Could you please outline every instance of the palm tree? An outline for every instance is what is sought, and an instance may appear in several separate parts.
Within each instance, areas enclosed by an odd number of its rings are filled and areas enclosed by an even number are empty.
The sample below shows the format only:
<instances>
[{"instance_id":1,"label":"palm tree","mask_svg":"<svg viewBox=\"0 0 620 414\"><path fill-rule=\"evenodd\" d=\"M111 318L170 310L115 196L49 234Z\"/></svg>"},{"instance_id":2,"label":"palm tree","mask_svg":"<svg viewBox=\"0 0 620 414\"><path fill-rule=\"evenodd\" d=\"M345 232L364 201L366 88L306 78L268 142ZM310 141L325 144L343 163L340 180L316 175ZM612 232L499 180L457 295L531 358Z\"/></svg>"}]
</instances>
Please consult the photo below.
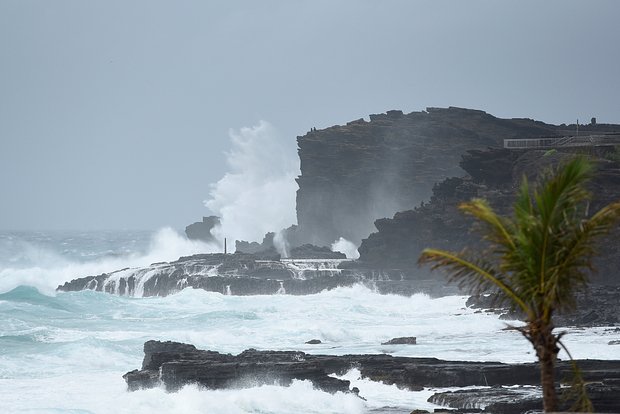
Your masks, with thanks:
<instances>
[{"instance_id":1,"label":"palm tree","mask_svg":"<svg viewBox=\"0 0 620 414\"><path fill-rule=\"evenodd\" d=\"M560 169L546 173L538 186L532 191L525 177L515 202L513 215L509 217L497 215L484 199L476 199L458 206L465 213L472 216L481 228L486 247L477 252L466 249L457 253L425 248L419 259L420 263L431 263L433 268L447 268L450 281L458 281L480 292L492 289L498 291L499 301L510 305L523 315L525 326L516 328L533 344L540 366L543 395L543 407L546 412L557 411L558 399L555 386L555 363L563 333L554 333L553 313L574 308L576 293L588 286L588 272L592 270L592 260L596 252L594 241L610 231L620 215L620 201L607 205L593 215L588 215L590 194L585 187L594 170L593 164L581 156L568 162Z\"/></svg>"}]
</instances>

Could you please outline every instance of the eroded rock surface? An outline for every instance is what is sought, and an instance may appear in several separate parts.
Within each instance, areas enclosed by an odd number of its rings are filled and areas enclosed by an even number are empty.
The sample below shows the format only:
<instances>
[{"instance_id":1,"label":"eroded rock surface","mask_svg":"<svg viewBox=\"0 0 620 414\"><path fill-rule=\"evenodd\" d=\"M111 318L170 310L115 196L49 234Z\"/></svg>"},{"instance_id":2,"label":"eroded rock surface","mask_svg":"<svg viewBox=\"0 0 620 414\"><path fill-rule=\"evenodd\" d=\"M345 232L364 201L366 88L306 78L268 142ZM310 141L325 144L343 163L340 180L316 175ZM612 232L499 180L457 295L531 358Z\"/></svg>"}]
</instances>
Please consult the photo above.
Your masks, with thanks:
<instances>
[{"instance_id":1,"label":"eroded rock surface","mask_svg":"<svg viewBox=\"0 0 620 414\"><path fill-rule=\"evenodd\" d=\"M317 388L330 392L351 392L349 381L335 378L329 374L343 374L354 367L360 370L362 377L414 391L427 387L460 387L479 386L482 390L468 390L451 393L440 393L432 397L433 402L459 409L491 407L494 403L494 409L486 412L513 414L522 412L523 407L540 407L537 390L530 387L539 384L539 373L537 364L507 364L492 362L443 361L435 358L417 358L395 357L388 355L345 355L341 356L313 355L297 351L260 351L249 349L235 356L211 351L198 350L194 346L175 342L147 341L144 346L145 356L141 369L128 372L124 377L130 390L153 387L162 383L169 391L174 391L187 384L196 384L213 389L246 387L269 383L288 384L295 379L311 381ZM616 399L620 384L620 361L579 360L585 380L590 383L591 395L597 409L601 412L612 412L620 409L620 400ZM568 377L571 368L568 362L558 362L558 378ZM521 386L521 388L506 388L502 386Z\"/></svg>"},{"instance_id":2,"label":"eroded rock surface","mask_svg":"<svg viewBox=\"0 0 620 414\"><path fill-rule=\"evenodd\" d=\"M381 268L416 268L421 251L428 247L458 251L467 246L482 247L480 234L472 228L473 220L458 210L458 205L473 198L485 198L499 214L510 214L515 195L523 175L527 175L531 182L535 182L542 172L574 156L573 152L523 151L500 150L470 151L460 163L469 172L468 176L448 178L435 185L430 200L414 209L396 213L391 219L384 218L374 221L377 231L364 239L358 250L360 254L358 267ZM620 200L620 164L598 157L593 157L597 165L597 171L590 185L593 196L590 210L594 212L604 205ZM599 284L620 286L620 278L617 271L620 267L620 243L606 243L605 240L616 240L620 234L618 229L600 244L601 257L594 262L598 272L592 274L592 281ZM439 271L435 277L442 277Z\"/></svg>"},{"instance_id":3,"label":"eroded rock surface","mask_svg":"<svg viewBox=\"0 0 620 414\"><path fill-rule=\"evenodd\" d=\"M605 286L593 285L585 292L578 294L575 309L571 311L562 313L556 313L554 316L555 325L559 327L568 326L586 327L599 326L612 326L620 323L620 286ZM499 310L502 319L522 319L523 316L498 303L495 294L472 295L465 304L470 307L489 310L497 313Z\"/></svg>"},{"instance_id":4,"label":"eroded rock surface","mask_svg":"<svg viewBox=\"0 0 620 414\"><path fill-rule=\"evenodd\" d=\"M552 125L529 119L500 119L482 111L450 107L452 108L429 108L425 111L404 114L400 111L389 111L384 114L370 115L369 123L362 119L320 130L313 130L298 138L301 175L298 179L297 214L301 244L329 245L341 236L357 244L375 230L373 224L377 218L391 217L398 211L410 210L429 199L434 184L448 177L460 177L464 173L459 164L462 155L471 150L483 150L488 147L503 148L503 139L575 134L575 126ZM579 126L580 134L608 132L620 129L617 125L597 125ZM502 159L490 163L498 177L503 174Z\"/></svg>"},{"instance_id":5,"label":"eroded rock surface","mask_svg":"<svg viewBox=\"0 0 620 414\"><path fill-rule=\"evenodd\" d=\"M434 296L442 296L456 293L455 287L447 287L435 279L421 279L415 270L389 270L359 269L354 266L340 268L347 261L343 259L280 259L278 255L257 255L236 253L234 254L202 254L185 257L171 263L156 263L142 268L128 268L99 275L82 277L69 281L57 287L58 291L70 291L91 290L126 296L165 296L176 293L188 287L230 295L283 294L306 295L341 287L347 287L362 283L380 293L390 293L408 295L421 292Z\"/></svg>"}]
</instances>

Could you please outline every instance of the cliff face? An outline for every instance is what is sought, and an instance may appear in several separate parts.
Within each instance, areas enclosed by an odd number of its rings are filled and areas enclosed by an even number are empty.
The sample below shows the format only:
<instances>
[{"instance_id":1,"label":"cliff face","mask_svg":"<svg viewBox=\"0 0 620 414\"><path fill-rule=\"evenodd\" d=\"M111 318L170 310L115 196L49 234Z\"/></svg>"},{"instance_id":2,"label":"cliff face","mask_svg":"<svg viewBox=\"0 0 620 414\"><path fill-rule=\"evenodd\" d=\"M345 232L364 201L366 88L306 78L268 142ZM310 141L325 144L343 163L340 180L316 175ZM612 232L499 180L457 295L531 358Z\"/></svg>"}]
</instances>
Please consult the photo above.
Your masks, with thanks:
<instances>
[{"instance_id":1,"label":"cliff face","mask_svg":"<svg viewBox=\"0 0 620 414\"><path fill-rule=\"evenodd\" d=\"M335 126L322 130L313 130L298 139L301 173L298 182L297 204L298 232L303 242L319 245L329 245L341 236L357 244L375 229L373 223L377 218L390 217L396 212L410 209L429 199L434 184L448 177L464 175L459 165L460 157L468 150L503 146L503 139L556 135L563 132L561 127L525 119L500 119L481 111L456 108L441 109L428 107L427 111L404 114L400 111L390 111L386 114L370 115L370 121L358 120L342 126Z\"/></svg>"},{"instance_id":2,"label":"cliff face","mask_svg":"<svg viewBox=\"0 0 620 414\"><path fill-rule=\"evenodd\" d=\"M396 213L392 218L377 219L375 223L377 231L364 240L359 248L360 263L371 268L416 268L419 255L424 248L430 247L457 251L467 246L475 248L480 246L480 235L472 230L473 221L456 209L460 203L478 197L487 199L493 208L501 214L510 214L515 192L524 174L531 182L535 182L540 173L548 167L556 165L574 155L570 152L516 151L503 150L472 151L463 157L461 165L470 175L460 178L449 178L435 185L430 201L414 209ZM604 205L620 199L620 164L594 156L597 161L598 170L590 186L593 196L590 211L596 211ZM604 242L599 247L602 254L594 263L599 272L592 276L593 281L603 284L620 285L617 270L620 266L620 244ZM620 234L620 229L606 239L615 241Z\"/></svg>"}]
</instances>

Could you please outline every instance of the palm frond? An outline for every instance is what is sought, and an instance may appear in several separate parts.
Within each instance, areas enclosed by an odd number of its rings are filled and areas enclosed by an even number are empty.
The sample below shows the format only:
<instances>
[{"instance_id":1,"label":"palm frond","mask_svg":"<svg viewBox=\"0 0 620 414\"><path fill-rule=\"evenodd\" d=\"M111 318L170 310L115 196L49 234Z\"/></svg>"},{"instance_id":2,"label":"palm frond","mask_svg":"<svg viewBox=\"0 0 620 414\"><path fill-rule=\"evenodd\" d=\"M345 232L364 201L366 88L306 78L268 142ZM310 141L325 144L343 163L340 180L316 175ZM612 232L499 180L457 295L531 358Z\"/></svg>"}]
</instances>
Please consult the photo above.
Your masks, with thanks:
<instances>
[{"instance_id":1,"label":"palm frond","mask_svg":"<svg viewBox=\"0 0 620 414\"><path fill-rule=\"evenodd\" d=\"M587 271L592 270L592 258L598 253L596 247L596 239L609 233L620 218L620 201L605 206L590 218L581 220L577 223L568 223L566 230L558 235L557 240L556 256L554 260L554 264L549 270L548 286L549 294L547 299L550 303L554 303L560 308L571 308L574 304L574 297L575 291L584 288L588 282Z\"/></svg>"},{"instance_id":2,"label":"palm frond","mask_svg":"<svg viewBox=\"0 0 620 414\"><path fill-rule=\"evenodd\" d=\"M515 249L514 241L509 229L513 225L507 218L499 216L490 206L486 200L480 198L476 198L468 202L461 203L458 208L465 213L476 218L481 222L487 225L489 231L484 234L484 238L507 249Z\"/></svg>"},{"instance_id":3,"label":"palm frond","mask_svg":"<svg viewBox=\"0 0 620 414\"><path fill-rule=\"evenodd\" d=\"M433 249L424 249L419 259L420 264L432 263L432 269L443 268L447 268L450 280L464 281L476 290L484 289L490 287L495 287L522 311L530 317L530 309L519 295L507 284L502 275L488 263L483 262L480 258L474 260L465 258L463 254L453 253L441 250Z\"/></svg>"}]
</instances>

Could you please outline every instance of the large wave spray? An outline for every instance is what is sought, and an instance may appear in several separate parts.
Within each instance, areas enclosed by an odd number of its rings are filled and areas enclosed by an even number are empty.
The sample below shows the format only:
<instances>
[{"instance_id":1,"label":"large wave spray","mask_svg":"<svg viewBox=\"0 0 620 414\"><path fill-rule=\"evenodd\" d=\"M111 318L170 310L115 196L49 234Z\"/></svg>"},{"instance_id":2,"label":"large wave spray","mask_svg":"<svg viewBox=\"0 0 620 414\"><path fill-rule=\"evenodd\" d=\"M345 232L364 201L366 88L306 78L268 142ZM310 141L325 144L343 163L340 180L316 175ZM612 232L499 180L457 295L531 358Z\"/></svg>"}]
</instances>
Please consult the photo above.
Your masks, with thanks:
<instances>
[{"instance_id":1,"label":"large wave spray","mask_svg":"<svg viewBox=\"0 0 620 414\"><path fill-rule=\"evenodd\" d=\"M62 251L55 250L47 245L21 237L3 238L0 242L0 248L6 248L12 254L0 256L0 293L8 291L18 286L31 286L46 294L53 294L57 286L73 278L95 275L128 267L136 267L147 266L152 263L177 260L181 256L219 251L219 246L213 245L198 241L189 240L169 227L163 228L151 235L144 248L121 253L112 252L108 255L96 257L86 257L82 260L64 255Z\"/></svg>"},{"instance_id":2,"label":"large wave spray","mask_svg":"<svg viewBox=\"0 0 620 414\"><path fill-rule=\"evenodd\" d=\"M295 201L297 186L295 179L300 173L294 141L281 140L272 124L261 120L258 125L250 128L241 128L238 132L230 130L232 149L226 155L230 170L216 183L211 186L210 198L204 202L210 210L221 218L221 227L218 231L218 238L226 237L235 240L260 241L267 232L280 230L296 223Z\"/></svg>"}]
</instances>

